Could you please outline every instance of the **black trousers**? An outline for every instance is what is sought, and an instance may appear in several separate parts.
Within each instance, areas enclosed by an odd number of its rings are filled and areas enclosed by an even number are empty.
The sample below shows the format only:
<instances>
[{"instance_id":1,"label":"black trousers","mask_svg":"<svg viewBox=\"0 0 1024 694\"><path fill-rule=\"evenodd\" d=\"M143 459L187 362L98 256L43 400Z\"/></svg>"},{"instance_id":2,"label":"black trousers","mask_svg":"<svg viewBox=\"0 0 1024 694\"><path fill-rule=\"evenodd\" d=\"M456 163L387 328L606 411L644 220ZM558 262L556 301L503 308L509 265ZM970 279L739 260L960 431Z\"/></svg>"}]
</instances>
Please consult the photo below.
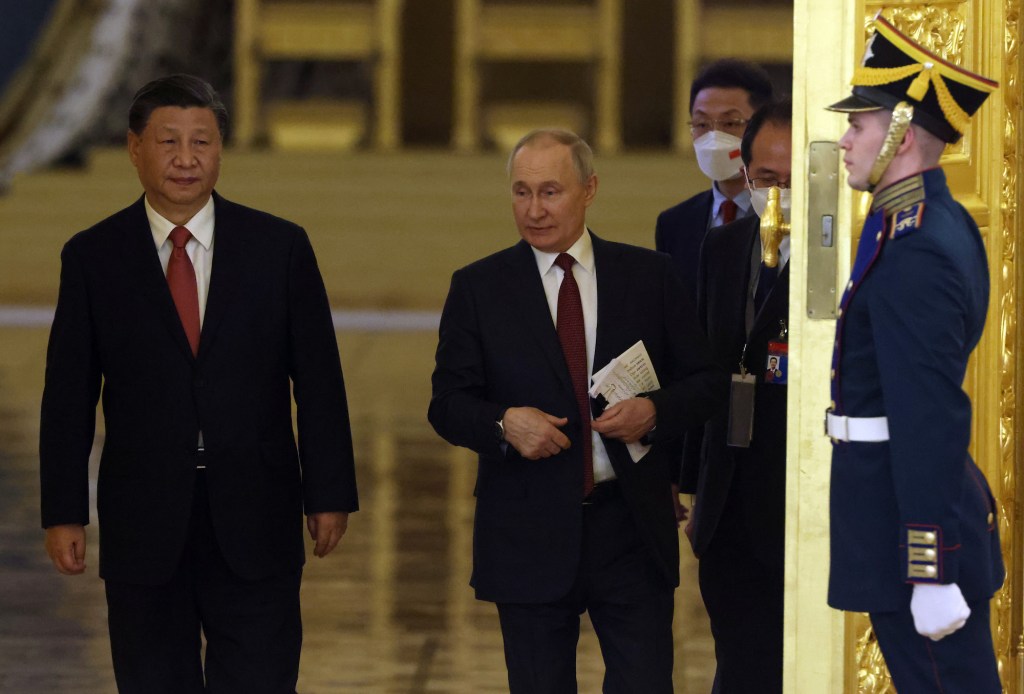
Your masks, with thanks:
<instances>
[{"instance_id":1,"label":"black trousers","mask_svg":"<svg viewBox=\"0 0 1024 694\"><path fill-rule=\"evenodd\" d=\"M881 651L897 691L901 694L997 694L1002 691L998 673L990 627L990 608L988 599L968 604L972 612L964 627L936 642L917 633L909 607L895 612L873 613L869 615Z\"/></svg>"},{"instance_id":2,"label":"black trousers","mask_svg":"<svg viewBox=\"0 0 1024 694\"><path fill-rule=\"evenodd\" d=\"M699 560L699 582L702 598L708 613L715 646L716 668L713 694L773 694L782 692L783 656L784 580L783 546L767 548L763 529L747 526L739 509L734 503L728 503L710 544ZM773 559L769 562L764 560L766 554Z\"/></svg>"},{"instance_id":3,"label":"black trousers","mask_svg":"<svg viewBox=\"0 0 1024 694\"><path fill-rule=\"evenodd\" d=\"M672 694L673 643L672 639L673 593L651 559L615 482L593 504L584 507L584 533L580 568L574 585L567 596L550 604L498 604L511 694L563 694L576 692L576 653L581 613L588 611L598 637L606 669L603 691L609 694Z\"/></svg>"},{"instance_id":4,"label":"black trousers","mask_svg":"<svg viewBox=\"0 0 1024 694\"><path fill-rule=\"evenodd\" d=\"M120 694L294 694L297 679L302 635L299 596L301 569L289 575L257 581L244 581L232 573L220 552L211 523L205 473L198 471L188 540L176 573L167 585L149 586L110 581L105 582L111 647L116 681ZM206 637L205 666L202 658L201 632Z\"/></svg>"}]
</instances>

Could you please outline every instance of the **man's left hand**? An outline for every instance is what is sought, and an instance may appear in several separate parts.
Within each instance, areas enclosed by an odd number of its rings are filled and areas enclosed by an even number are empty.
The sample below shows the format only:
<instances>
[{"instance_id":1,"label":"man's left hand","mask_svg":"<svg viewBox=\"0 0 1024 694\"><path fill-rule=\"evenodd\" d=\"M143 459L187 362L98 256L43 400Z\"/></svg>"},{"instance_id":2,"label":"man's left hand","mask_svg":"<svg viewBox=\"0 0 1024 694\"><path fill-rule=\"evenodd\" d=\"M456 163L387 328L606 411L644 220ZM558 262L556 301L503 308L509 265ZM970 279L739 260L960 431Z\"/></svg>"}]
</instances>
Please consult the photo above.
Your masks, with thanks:
<instances>
[{"instance_id":1,"label":"man's left hand","mask_svg":"<svg viewBox=\"0 0 1024 694\"><path fill-rule=\"evenodd\" d=\"M331 552L337 545L347 530L348 513L340 512L322 512L309 515L306 520L311 539L315 541L314 555L322 558Z\"/></svg>"},{"instance_id":2,"label":"man's left hand","mask_svg":"<svg viewBox=\"0 0 1024 694\"><path fill-rule=\"evenodd\" d=\"M619 440L625 443L632 443L638 441L645 435L653 429L656 423L656 408L649 398L631 398L618 403L608 408L596 419L592 423L593 430L605 436Z\"/></svg>"}]
</instances>

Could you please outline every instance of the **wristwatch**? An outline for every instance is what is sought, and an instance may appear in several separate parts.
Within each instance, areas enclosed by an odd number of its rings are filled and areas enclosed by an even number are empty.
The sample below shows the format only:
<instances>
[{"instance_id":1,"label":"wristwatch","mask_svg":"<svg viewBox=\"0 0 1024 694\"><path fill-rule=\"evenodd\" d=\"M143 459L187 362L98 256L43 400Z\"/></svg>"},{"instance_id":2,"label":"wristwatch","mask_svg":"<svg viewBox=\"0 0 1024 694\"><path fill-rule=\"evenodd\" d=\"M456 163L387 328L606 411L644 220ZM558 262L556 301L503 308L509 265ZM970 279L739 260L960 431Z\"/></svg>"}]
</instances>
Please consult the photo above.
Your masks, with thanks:
<instances>
[{"instance_id":1,"label":"wristwatch","mask_svg":"<svg viewBox=\"0 0 1024 694\"><path fill-rule=\"evenodd\" d=\"M501 411L494 425L494 432L496 437L499 442L505 442L505 431L503 423L503 419L507 408Z\"/></svg>"}]
</instances>

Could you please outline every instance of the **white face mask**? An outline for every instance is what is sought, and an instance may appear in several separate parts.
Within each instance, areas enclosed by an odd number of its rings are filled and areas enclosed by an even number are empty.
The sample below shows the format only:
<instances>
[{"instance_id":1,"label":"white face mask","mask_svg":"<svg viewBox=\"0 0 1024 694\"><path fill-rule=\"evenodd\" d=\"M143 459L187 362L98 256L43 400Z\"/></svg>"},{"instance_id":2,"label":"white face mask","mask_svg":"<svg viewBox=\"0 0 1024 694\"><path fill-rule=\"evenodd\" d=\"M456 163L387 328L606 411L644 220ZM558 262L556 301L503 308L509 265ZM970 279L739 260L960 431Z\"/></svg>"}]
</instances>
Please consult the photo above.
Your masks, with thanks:
<instances>
[{"instance_id":1,"label":"white face mask","mask_svg":"<svg viewBox=\"0 0 1024 694\"><path fill-rule=\"evenodd\" d=\"M767 205L768 193L769 188L750 188L748 183L748 188L750 192L751 204L758 217L762 217ZM791 189L780 189L780 194L779 201L785 223L790 223L791 197Z\"/></svg>"},{"instance_id":2,"label":"white face mask","mask_svg":"<svg viewBox=\"0 0 1024 694\"><path fill-rule=\"evenodd\" d=\"M740 152L741 139L735 136L718 130L712 130L696 139L693 143L699 168L707 177L714 181L723 181L732 179L740 175L742 163Z\"/></svg>"}]
</instances>

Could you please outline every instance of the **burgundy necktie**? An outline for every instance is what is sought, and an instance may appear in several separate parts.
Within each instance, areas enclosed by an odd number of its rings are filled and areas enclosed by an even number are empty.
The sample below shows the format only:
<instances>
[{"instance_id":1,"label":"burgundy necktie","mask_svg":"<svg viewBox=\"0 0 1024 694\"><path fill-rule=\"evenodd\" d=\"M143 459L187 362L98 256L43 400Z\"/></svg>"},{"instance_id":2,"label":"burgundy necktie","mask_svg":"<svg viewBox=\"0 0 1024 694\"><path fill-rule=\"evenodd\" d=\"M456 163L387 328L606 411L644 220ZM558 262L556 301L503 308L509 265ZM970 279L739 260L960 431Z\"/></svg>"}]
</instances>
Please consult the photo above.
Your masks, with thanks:
<instances>
[{"instance_id":1,"label":"burgundy necktie","mask_svg":"<svg viewBox=\"0 0 1024 694\"><path fill-rule=\"evenodd\" d=\"M579 288L572 271L575 261L572 256L562 252L557 258L555 262L565 273L559 289L557 309L557 331L562 350L568 366L581 420L581 432L584 463L584 476L583 497L587 498L594 486L592 450L591 415L588 387L588 375L586 341L582 305Z\"/></svg>"},{"instance_id":2,"label":"burgundy necktie","mask_svg":"<svg viewBox=\"0 0 1024 694\"><path fill-rule=\"evenodd\" d=\"M723 222L724 225L735 220L738 208L737 204L732 199L727 199L720 205L720 211Z\"/></svg>"},{"instance_id":3,"label":"burgundy necktie","mask_svg":"<svg viewBox=\"0 0 1024 694\"><path fill-rule=\"evenodd\" d=\"M173 247L167 266L167 280L172 297L193 353L197 354L200 335L199 303L195 270L185 248L192 235L187 228L179 226L172 230L170 237Z\"/></svg>"}]
</instances>

